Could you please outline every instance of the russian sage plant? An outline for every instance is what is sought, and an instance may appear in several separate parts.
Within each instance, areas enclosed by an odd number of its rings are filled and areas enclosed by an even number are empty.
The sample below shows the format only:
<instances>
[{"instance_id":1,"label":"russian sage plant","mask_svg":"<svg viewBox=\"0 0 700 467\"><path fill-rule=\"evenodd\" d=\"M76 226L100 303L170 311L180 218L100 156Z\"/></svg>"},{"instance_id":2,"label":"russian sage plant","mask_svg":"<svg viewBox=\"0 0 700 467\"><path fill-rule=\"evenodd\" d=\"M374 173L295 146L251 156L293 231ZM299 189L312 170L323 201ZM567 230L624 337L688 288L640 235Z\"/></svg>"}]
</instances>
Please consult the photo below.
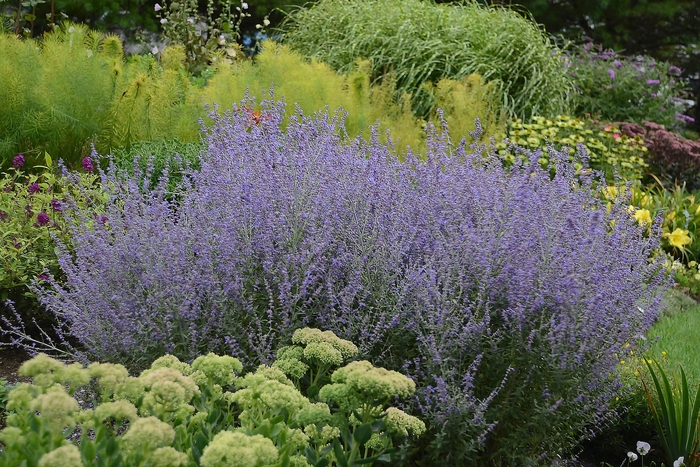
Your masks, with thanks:
<instances>
[{"instance_id":1,"label":"russian sage plant","mask_svg":"<svg viewBox=\"0 0 700 467\"><path fill-rule=\"evenodd\" d=\"M76 357L139 366L167 352L187 361L209 351L236 356L247 366L272 362L278 343L289 341L294 330L308 325L326 329L357 344L359 357L410 376L417 384L412 404L403 408L420 414L428 426L427 445L409 455L458 464L475 461L480 465L515 465L565 454L605 416L620 389L615 376L616 359L656 320L665 279L650 253L658 244L658 227L647 237L620 196L607 205L595 188L603 175L569 164L568 151L547 156L557 171L539 166L540 152L505 169L493 148L452 144L447 132L429 131L426 155L408 154L401 163L393 148L378 139L347 141L340 117L296 115L283 132L284 103L246 99L223 116L213 114L199 171L191 171L177 197L168 196L166 179L154 190L111 167L102 176L111 203L99 222L87 215L72 233L70 250L64 245L57 250L66 281L50 290L36 290L45 306L56 315L65 334L81 345L72 349ZM587 160L580 146L578 157L585 166Z\"/></svg>"}]
</instances>

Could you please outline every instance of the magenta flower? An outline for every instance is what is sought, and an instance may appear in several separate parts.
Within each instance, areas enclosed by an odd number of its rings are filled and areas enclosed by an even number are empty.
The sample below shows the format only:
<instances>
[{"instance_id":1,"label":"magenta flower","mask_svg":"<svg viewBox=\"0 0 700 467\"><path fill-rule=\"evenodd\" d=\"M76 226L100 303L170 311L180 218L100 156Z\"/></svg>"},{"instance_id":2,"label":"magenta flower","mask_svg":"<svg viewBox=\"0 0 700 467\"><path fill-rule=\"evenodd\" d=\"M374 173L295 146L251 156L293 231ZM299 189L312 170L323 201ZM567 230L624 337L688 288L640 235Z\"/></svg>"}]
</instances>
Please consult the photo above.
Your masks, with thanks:
<instances>
[{"instance_id":1,"label":"magenta flower","mask_svg":"<svg viewBox=\"0 0 700 467\"><path fill-rule=\"evenodd\" d=\"M681 69L678 67L672 65L672 66L669 67L668 72L672 74L679 75L681 74Z\"/></svg>"},{"instance_id":2,"label":"magenta flower","mask_svg":"<svg viewBox=\"0 0 700 467\"><path fill-rule=\"evenodd\" d=\"M85 157L82 161L82 168L86 171L91 173L95 170L94 169L93 163L90 157Z\"/></svg>"},{"instance_id":3,"label":"magenta flower","mask_svg":"<svg viewBox=\"0 0 700 467\"><path fill-rule=\"evenodd\" d=\"M34 183L30 184L27 190L29 194L34 194L40 191L41 189L38 183Z\"/></svg>"},{"instance_id":4,"label":"magenta flower","mask_svg":"<svg viewBox=\"0 0 700 467\"><path fill-rule=\"evenodd\" d=\"M660 84L660 80L652 79L648 80L646 82L647 85L658 85Z\"/></svg>"},{"instance_id":5,"label":"magenta flower","mask_svg":"<svg viewBox=\"0 0 700 467\"><path fill-rule=\"evenodd\" d=\"M614 67L618 69L618 70L622 68L623 65L621 61L617 60L616 59L613 63Z\"/></svg>"},{"instance_id":6,"label":"magenta flower","mask_svg":"<svg viewBox=\"0 0 700 467\"><path fill-rule=\"evenodd\" d=\"M51 208L55 211L62 211L62 205L60 201L56 199L52 199L51 203L50 201Z\"/></svg>"},{"instance_id":7,"label":"magenta flower","mask_svg":"<svg viewBox=\"0 0 700 467\"><path fill-rule=\"evenodd\" d=\"M7 212L2 210L0 210L0 221L3 221L7 219Z\"/></svg>"},{"instance_id":8,"label":"magenta flower","mask_svg":"<svg viewBox=\"0 0 700 467\"><path fill-rule=\"evenodd\" d=\"M49 277L47 274L42 274L44 273L37 275L37 279L44 281L49 281L50 278Z\"/></svg>"},{"instance_id":9,"label":"magenta flower","mask_svg":"<svg viewBox=\"0 0 700 467\"><path fill-rule=\"evenodd\" d=\"M19 154L13 158L13 166L16 170L17 169L21 168L25 163L25 158L23 154Z\"/></svg>"},{"instance_id":10,"label":"magenta flower","mask_svg":"<svg viewBox=\"0 0 700 467\"><path fill-rule=\"evenodd\" d=\"M614 80L616 76L615 71L611 69L608 69L607 71L609 75L611 80Z\"/></svg>"},{"instance_id":11,"label":"magenta flower","mask_svg":"<svg viewBox=\"0 0 700 467\"><path fill-rule=\"evenodd\" d=\"M692 117L687 115L681 114L676 114L676 120L683 120L688 122L691 123L695 122L695 119Z\"/></svg>"},{"instance_id":12,"label":"magenta flower","mask_svg":"<svg viewBox=\"0 0 700 467\"><path fill-rule=\"evenodd\" d=\"M48 224L50 220L49 216L44 212L40 212L37 216L37 224L40 226L44 226Z\"/></svg>"}]
</instances>

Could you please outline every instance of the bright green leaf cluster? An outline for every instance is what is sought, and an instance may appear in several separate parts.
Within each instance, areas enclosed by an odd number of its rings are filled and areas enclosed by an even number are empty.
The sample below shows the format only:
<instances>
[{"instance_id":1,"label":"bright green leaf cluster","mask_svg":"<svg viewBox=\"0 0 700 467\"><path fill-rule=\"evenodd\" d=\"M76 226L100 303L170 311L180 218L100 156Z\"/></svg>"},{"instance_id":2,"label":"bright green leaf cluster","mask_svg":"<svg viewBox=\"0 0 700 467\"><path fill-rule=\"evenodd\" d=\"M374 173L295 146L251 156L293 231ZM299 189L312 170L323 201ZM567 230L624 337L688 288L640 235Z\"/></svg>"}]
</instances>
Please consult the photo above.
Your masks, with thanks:
<instances>
[{"instance_id":1,"label":"bright green leaf cluster","mask_svg":"<svg viewBox=\"0 0 700 467\"><path fill-rule=\"evenodd\" d=\"M566 147L571 154L575 153L578 144L582 144L586 149L590 157L590 165L593 169L605 171L607 176L612 179L615 165L621 177L627 180L640 180L649 166L643 155L648 151L641 137L630 138L621 133L620 129L610 124L605 124L594 120L573 118L565 115L561 115L555 118L533 117L531 123L525 123L519 119L514 119L509 125L507 134L498 135L496 147L499 153L507 162L512 163L517 156L516 151L503 140L507 136L510 143L532 150L542 149L543 153L540 163L546 166L549 162L547 149L550 145L559 151Z\"/></svg>"}]
</instances>

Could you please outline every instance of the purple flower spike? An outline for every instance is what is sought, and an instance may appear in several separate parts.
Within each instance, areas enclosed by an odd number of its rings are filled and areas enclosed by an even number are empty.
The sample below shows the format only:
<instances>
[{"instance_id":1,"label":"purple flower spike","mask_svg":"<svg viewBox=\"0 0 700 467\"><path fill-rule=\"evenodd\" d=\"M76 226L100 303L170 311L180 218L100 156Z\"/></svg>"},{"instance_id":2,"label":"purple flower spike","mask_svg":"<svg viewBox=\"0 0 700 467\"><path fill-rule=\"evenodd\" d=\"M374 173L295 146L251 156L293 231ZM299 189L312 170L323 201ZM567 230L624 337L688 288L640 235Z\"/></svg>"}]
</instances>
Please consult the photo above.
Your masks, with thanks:
<instances>
[{"instance_id":1,"label":"purple flower spike","mask_svg":"<svg viewBox=\"0 0 700 467\"><path fill-rule=\"evenodd\" d=\"M87 172L93 173L94 169L93 163L90 157L85 157L82 161L82 168Z\"/></svg>"},{"instance_id":2,"label":"purple flower spike","mask_svg":"<svg viewBox=\"0 0 700 467\"><path fill-rule=\"evenodd\" d=\"M40 212L37 216L37 224L40 226L44 226L48 224L50 220L49 216L44 212Z\"/></svg>"},{"instance_id":3,"label":"purple flower spike","mask_svg":"<svg viewBox=\"0 0 700 467\"><path fill-rule=\"evenodd\" d=\"M50 203L52 209L59 212L63 209L62 205L60 201L56 199L52 199L52 200Z\"/></svg>"},{"instance_id":4,"label":"purple flower spike","mask_svg":"<svg viewBox=\"0 0 700 467\"><path fill-rule=\"evenodd\" d=\"M23 154L19 154L13 158L13 168L18 169L24 166L25 162L25 158Z\"/></svg>"},{"instance_id":5,"label":"purple flower spike","mask_svg":"<svg viewBox=\"0 0 700 467\"><path fill-rule=\"evenodd\" d=\"M616 76L615 71L611 69L608 69L607 71L609 75L611 80L614 80Z\"/></svg>"},{"instance_id":6,"label":"purple flower spike","mask_svg":"<svg viewBox=\"0 0 700 467\"><path fill-rule=\"evenodd\" d=\"M49 277L47 274L42 274L44 273L37 275L37 279L41 280L42 281L49 281L50 278Z\"/></svg>"},{"instance_id":7,"label":"purple flower spike","mask_svg":"<svg viewBox=\"0 0 700 467\"><path fill-rule=\"evenodd\" d=\"M674 66L670 66L668 70L669 73L676 75L680 75L681 73L681 69L678 67Z\"/></svg>"},{"instance_id":8,"label":"purple flower spike","mask_svg":"<svg viewBox=\"0 0 700 467\"><path fill-rule=\"evenodd\" d=\"M617 70L621 69L623 65L621 61L617 60L616 59L613 63L613 65Z\"/></svg>"},{"instance_id":9,"label":"purple flower spike","mask_svg":"<svg viewBox=\"0 0 700 467\"><path fill-rule=\"evenodd\" d=\"M647 85L658 85L660 84L660 80L652 79L648 80L646 82Z\"/></svg>"},{"instance_id":10,"label":"purple flower spike","mask_svg":"<svg viewBox=\"0 0 700 467\"><path fill-rule=\"evenodd\" d=\"M28 188L27 190L29 194L34 194L40 191L41 189L38 183L32 183Z\"/></svg>"}]
</instances>

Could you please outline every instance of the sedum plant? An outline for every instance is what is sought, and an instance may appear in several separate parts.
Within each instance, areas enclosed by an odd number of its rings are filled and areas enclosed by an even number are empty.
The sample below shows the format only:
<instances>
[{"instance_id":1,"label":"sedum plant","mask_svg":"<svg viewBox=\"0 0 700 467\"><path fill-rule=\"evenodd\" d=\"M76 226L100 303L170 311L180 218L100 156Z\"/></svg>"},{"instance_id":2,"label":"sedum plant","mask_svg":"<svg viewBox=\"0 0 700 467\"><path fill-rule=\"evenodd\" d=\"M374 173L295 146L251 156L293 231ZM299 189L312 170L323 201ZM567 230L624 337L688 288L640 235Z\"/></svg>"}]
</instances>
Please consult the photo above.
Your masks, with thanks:
<instances>
[{"instance_id":1,"label":"sedum plant","mask_svg":"<svg viewBox=\"0 0 700 467\"><path fill-rule=\"evenodd\" d=\"M271 466L356 466L391 460L392 443L423 432L425 427L420 420L388 405L397 396L410 396L415 388L409 378L362 362L355 363L372 368L375 377L366 381L386 388L397 387L379 402L372 392L362 392L361 386L342 392L364 408L362 421L371 420L372 424L358 424L351 413L333 410L323 402L310 403L280 370L264 365L242 376L243 365L237 358L209 354L197 357L190 365L169 354L159 358L137 377L130 376L123 365L94 362L85 368L79 363L67 365L42 354L23 364L18 373L32 378L32 383L21 383L9 392L7 408L13 412L7 417L7 427L0 431L0 440L4 445L0 457L4 465L36 465L47 467L63 465L82 466L242 467ZM92 382L96 395L89 408L81 407L76 399L76 391ZM352 373L354 368L350 363L332 373ZM67 438L74 431L81 436L77 446ZM322 334L320 330L305 328L297 332ZM323 336L337 338L326 331Z\"/></svg>"},{"instance_id":2,"label":"sedum plant","mask_svg":"<svg viewBox=\"0 0 700 467\"><path fill-rule=\"evenodd\" d=\"M166 178L152 191L144 190L140 177L127 177L113 166L106 169L101 180L112 201L105 212L107 223L90 224L78 211L71 234L72 251L59 245L59 263L66 282L38 290L42 304L57 315L68 351L78 358L139 366L167 352L186 362L209 351L238 357L246 366L271 365L278 345L289 342L296 328L311 326L327 329L357 345L359 358L411 377L417 388L405 409L421 414L427 430L418 449L402 452L411 461L518 465L535 460L567 455L612 412L610 404L621 391L615 372L618 355L651 325L658 314L662 292L668 284L659 261L649 259L662 233L657 225L647 232L629 212L625 199L602 200L600 173L578 169L568 162L569 154L552 150L548 155L557 170L554 174L539 164L540 151L506 169L492 147L452 143L447 132L428 131L426 154L408 153L403 161L375 134L371 140L346 140L339 117L295 115L284 128L284 103L246 99L223 116L213 115L199 169L189 174L177 199L169 199ZM576 154L585 167L586 153Z\"/></svg>"}]
</instances>

